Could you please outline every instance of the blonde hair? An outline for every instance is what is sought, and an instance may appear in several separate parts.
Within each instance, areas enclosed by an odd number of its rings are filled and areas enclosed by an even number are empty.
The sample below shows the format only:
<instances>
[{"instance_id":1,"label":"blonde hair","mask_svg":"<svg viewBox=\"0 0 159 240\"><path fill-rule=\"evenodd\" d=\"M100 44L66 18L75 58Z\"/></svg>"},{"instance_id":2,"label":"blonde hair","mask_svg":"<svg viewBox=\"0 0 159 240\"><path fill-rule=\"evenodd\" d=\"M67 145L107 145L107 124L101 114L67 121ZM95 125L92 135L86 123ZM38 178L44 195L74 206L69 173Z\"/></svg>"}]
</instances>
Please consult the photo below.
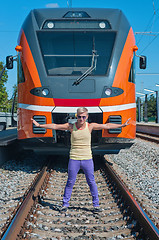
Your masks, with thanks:
<instances>
[{"instance_id":1,"label":"blonde hair","mask_svg":"<svg viewBox=\"0 0 159 240\"><path fill-rule=\"evenodd\" d=\"M78 114L87 113L88 115L88 109L84 107L79 107L77 110L77 116Z\"/></svg>"}]
</instances>

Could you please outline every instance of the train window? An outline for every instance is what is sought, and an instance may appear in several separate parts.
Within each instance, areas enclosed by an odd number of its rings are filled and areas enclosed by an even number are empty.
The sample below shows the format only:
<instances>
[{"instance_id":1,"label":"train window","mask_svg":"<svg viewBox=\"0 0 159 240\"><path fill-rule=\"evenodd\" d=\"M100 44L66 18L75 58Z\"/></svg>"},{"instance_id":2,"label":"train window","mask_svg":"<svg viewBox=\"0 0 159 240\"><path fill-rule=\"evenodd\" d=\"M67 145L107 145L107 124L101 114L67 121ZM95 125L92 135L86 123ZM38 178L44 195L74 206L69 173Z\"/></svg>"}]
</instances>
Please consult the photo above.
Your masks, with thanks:
<instances>
[{"instance_id":1,"label":"train window","mask_svg":"<svg viewBox=\"0 0 159 240\"><path fill-rule=\"evenodd\" d=\"M97 59L96 69L90 73L92 75L106 75L110 62L111 57L116 35L116 32L94 32L90 31L70 32L56 32L48 31L50 32L42 31L37 32L39 43L41 50L44 62L48 75L81 75L85 72L90 68L92 60L92 50L96 50L98 56Z\"/></svg>"},{"instance_id":2,"label":"train window","mask_svg":"<svg viewBox=\"0 0 159 240\"><path fill-rule=\"evenodd\" d=\"M135 83L135 61L133 60L130 71L129 76L129 80L127 81L134 83Z\"/></svg>"},{"instance_id":3,"label":"train window","mask_svg":"<svg viewBox=\"0 0 159 240\"><path fill-rule=\"evenodd\" d=\"M21 83L25 82L25 79L22 65L20 57L20 54L18 54L17 61L17 74L18 78L17 76L18 82L19 83Z\"/></svg>"}]
</instances>

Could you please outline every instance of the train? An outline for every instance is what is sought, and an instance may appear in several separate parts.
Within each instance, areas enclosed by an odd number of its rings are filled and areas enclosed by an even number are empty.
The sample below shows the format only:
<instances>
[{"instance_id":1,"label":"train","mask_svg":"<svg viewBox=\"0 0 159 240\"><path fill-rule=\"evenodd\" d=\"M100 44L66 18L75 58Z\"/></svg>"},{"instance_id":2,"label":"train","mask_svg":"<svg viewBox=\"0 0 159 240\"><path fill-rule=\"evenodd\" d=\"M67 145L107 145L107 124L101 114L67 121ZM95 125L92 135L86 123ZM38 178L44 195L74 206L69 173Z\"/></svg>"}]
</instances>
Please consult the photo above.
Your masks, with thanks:
<instances>
[{"instance_id":1,"label":"train","mask_svg":"<svg viewBox=\"0 0 159 240\"><path fill-rule=\"evenodd\" d=\"M86 107L89 112L89 122L106 123L123 123L129 118L131 118L131 124L124 128L97 131L93 131L92 136L92 150L95 155L102 154L117 153L122 149L130 146L131 140L135 138L136 130L136 112L135 89L135 57L137 49L133 30L123 12L118 9L90 8L59 8L55 9L51 8L45 9L33 9L26 18L21 28L16 48L17 54L18 90L18 140L22 145L24 149L32 149L35 151L44 151L55 154L64 154L68 152L70 147L70 133L67 131L57 131L49 129L39 128L32 124L31 117L41 124L50 123L64 123L68 122L73 123L76 121L76 111L78 107ZM145 69L145 59L142 55L140 58L140 67Z\"/></svg>"}]
</instances>

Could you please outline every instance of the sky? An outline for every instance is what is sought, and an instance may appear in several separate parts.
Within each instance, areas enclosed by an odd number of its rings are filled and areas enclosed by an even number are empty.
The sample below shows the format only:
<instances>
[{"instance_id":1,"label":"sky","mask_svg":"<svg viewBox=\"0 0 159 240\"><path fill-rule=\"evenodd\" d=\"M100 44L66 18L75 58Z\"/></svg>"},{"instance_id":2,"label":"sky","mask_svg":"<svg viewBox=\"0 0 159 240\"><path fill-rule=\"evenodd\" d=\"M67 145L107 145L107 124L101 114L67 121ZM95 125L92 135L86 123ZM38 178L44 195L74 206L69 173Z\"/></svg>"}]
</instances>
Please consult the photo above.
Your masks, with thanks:
<instances>
[{"instance_id":1,"label":"sky","mask_svg":"<svg viewBox=\"0 0 159 240\"><path fill-rule=\"evenodd\" d=\"M146 70L139 69L139 58L136 59L136 92L145 93L150 93L144 90L146 88L152 90L159 91L159 87L155 86L159 83L159 0L135 0L131 1L125 0L97 0L99 1L93 0L43 0L10 0L1 2L0 23L0 61L5 62L6 56L11 55L16 55L15 48L17 44L18 35L22 25L26 17L32 9L39 8L51 8L49 7L58 8L78 7L107 8L114 8L122 10L126 16L132 27L135 35L136 43L139 49L137 52L138 55L145 55L147 58L147 66ZM8 81L6 85L7 91L10 98L13 93L13 86L17 81L17 65L14 61L14 70L8 70ZM137 94L136 96L141 96Z\"/></svg>"}]
</instances>

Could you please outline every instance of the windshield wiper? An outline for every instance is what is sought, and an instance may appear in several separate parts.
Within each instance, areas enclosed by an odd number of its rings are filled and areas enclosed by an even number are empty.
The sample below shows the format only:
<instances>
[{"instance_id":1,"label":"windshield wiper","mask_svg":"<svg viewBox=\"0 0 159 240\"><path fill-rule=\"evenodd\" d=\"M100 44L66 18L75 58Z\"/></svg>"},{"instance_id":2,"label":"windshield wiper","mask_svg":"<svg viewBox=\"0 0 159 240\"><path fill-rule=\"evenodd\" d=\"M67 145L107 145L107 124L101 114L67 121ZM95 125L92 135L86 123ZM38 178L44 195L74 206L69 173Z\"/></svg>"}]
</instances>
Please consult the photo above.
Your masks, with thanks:
<instances>
[{"instance_id":1,"label":"windshield wiper","mask_svg":"<svg viewBox=\"0 0 159 240\"><path fill-rule=\"evenodd\" d=\"M72 86L76 85L76 86L82 81L91 73L92 73L92 72L95 68L96 70L97 58L99 55L97 55L97 51L96 50L92 50L92 60L91 67L86 70L87 71L83 73L72 85Z\"/></svg>"}]
</instances>

